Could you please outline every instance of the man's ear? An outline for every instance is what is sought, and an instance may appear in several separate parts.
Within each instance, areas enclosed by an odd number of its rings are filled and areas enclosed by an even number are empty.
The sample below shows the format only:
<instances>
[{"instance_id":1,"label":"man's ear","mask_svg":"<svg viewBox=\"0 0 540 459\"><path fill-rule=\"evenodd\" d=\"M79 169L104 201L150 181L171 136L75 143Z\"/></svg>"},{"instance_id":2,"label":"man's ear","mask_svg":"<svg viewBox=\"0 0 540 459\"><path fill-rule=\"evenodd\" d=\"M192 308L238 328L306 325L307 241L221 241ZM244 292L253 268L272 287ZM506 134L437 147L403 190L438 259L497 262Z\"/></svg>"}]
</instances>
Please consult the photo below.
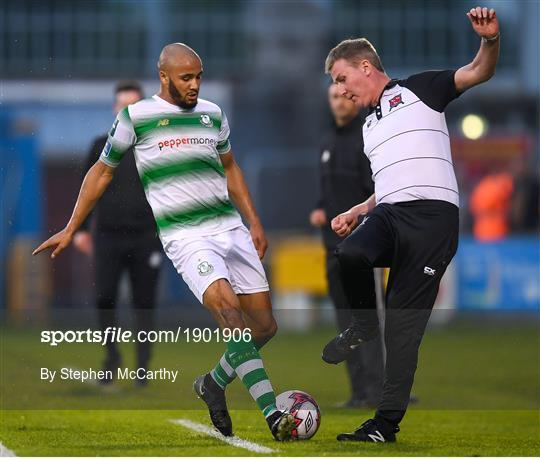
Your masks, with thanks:
<instances>
[{"instance_id":1,"label":"man's ear","mask_svg":"<svg viewBox=\"0 0 540 459\"><path fill-rule=\"evenodd\" d=\"M168 81L169 79L167 74L162 70L160 70L159 73L160 80L164 83L168 83Z\"/></svg>"},{"instance_id":2,"label":"man's ear","mask_svg":"<svg viewBox=\"0 0 540 459\"><path fill-rule=\"evenodd\" d=\"M361 68L367 77L368 76L371 74L372 70L372 66L370 62L366 59L363 59L361 62Z\"/></svg>"}]
</instances>

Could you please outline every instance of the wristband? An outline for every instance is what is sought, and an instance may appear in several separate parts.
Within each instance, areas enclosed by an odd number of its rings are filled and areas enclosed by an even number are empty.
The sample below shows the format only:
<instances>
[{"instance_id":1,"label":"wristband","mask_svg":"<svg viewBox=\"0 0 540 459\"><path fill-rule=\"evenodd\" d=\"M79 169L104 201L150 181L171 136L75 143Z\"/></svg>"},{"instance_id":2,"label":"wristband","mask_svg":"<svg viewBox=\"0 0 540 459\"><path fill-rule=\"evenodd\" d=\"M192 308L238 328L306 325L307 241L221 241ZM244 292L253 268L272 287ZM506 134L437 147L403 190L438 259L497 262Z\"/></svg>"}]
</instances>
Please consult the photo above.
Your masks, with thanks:
<instances>
[{"instance_id":1,"label":"wristband","mask_svg":"<svg viewBox=\"0 0 540 459\"><path fill-rule=\"evenodd\" d=\"M495 35L495 36L488 38L483 36L481 37L482 41L482 42L489 43L493 42L499 39L500 35L500 32Z\"/></svg>"}]
</instances>

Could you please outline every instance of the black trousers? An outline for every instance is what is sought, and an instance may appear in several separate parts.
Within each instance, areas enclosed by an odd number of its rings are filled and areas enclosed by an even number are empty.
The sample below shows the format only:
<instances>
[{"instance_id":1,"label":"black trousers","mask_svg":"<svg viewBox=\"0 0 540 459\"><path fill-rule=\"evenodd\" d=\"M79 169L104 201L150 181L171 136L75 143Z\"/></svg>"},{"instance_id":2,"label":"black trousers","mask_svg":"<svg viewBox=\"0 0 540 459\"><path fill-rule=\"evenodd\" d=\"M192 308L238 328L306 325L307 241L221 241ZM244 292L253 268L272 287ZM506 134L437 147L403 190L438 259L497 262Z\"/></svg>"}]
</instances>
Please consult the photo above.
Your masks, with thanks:
<instances>
[{"instance_id":1,"label":"black trousers","mask_svg":"<svg viewBox=\"0 0 540 459\"><path fill-rule=\"evenodd\" d=\"M133 328L135 332L154 329L153 310L155 305L157 286L160 269L163 259L161 244L154 232L129 234L119 233L101 233L97 234L94 239L95 251L95 278L99 325L102 330L117 326L116 307L119 283L123 272L127 271L130 281L134 312ZM137 367L147 367L150 357L151 343L137 341ZM117 346L113 343L107 343L107 358L116 360L119 356Z\"/></svg>"},{"instance_id":2,"label":"black trousers","mask_svg":"<svg viewBox=\"0 0 540 459\"><path fill-rule=\"evenodd\" d=\"M375 267L391 267L386 296L385 335L386 361L382 395L375 417L391 426L397 425L402 419L406 411L417 365L419 347L437 295L440 281L449 263L456 252L458 243L459 212L457 207L444 201L432 200L420 200L393 204L378 204L364 219L354 232L339 245L336 251L342 271L343 281L349 301L360 308L359 313L361 326L367 333L378 326L377 314L372 302L362 290L356 288L358 270L371 270Z\"/></svg>"},{"instance_id":3,"label":"black trousers","mask_svg":"<svg viewBox=\"0 0 540 459\"><path fill-rule=\"evenodd\" d=\"M352 398L365 401L370 404L377 403L381 396L384 366L382 340L378 337L356 348L352 356L346 360L347 370L352 392ZM329 288L329 294L336 311L337 321L340 332L346 329L351 324L351 305L347 297L343 283L338 259L334 250L327 248L326 265L326 271ZM369 270L360 270L355 274L356 282L351 288L359 290L375 304L376 299L373 269Z\"/></svg>"}]
</instances>

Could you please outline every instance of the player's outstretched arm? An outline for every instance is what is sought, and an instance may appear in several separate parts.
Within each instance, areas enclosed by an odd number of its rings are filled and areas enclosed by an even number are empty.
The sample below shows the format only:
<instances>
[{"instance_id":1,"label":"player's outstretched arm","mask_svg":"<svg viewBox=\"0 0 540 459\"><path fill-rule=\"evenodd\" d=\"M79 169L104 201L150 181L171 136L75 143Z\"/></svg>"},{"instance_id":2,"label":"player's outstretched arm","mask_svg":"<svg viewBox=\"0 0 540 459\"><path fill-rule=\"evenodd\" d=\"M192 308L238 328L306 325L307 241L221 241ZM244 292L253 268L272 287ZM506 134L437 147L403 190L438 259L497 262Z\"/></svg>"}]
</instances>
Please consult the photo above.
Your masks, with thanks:
<instances>
[{"instance_id":1,"label":"player's outstretched arm","mask_svg":"<svg viewBox=\"0 0 540 459\"><path fill-rule=\"evenodd\" d=\"M51 237L34 250L32 254L35 255L49 248L54 249L50 258L54 258L71 243L74 234L89 214L113 178L114 168L109 166L98 160L90 169L86 175L83 182L71 217L65 228Z\"/></svg>"},{"instance_id":2,"label":"player's outstretched arm","mask_svg":"<svg viewBox=\"0 0 540 459\"><path fill-rule=\"evenodd\" d=\"M499 54L500 42L500 34L499 25L495 10L486 8L477 7L470 10L467 15L475 32L482 38L481 46L473 61L457 70L455 74L455 83L457 91L462 92L472 87L488 80L494 75Z\"/></svg>"},{"instance_id":3,"label":"player's outstretched arm","mask_svg":"<svg viewBox=\"0 0 540 459\"><path fill-rule=\"evenodd\" d=\"M261 223L255 208L242 172L235 160L232 151L228 153L220 155L221 161L224 167L227 178L227 185L229 194L241 213L248 223L250 228L250 232L256 249L259 256L262 260L268 246L267 240Z\"/></svg>"}]
</instances>

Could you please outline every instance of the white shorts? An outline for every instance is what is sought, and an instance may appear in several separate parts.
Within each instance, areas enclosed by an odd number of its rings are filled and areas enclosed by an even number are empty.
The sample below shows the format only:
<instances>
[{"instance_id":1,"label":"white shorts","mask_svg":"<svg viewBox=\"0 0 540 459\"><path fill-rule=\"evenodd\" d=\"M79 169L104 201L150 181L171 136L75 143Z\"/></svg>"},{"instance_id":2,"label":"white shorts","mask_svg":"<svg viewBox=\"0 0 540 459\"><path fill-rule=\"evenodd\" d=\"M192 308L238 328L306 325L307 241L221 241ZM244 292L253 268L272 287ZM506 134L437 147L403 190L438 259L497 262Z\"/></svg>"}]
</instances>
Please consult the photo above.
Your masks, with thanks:
<instances>
[{"instance_id":1,"label":"white shorts","mask_svg":"<svg viewBox=\"0 0 540 459\"><path fill-rule=\"evenodd\" d=\"M165 248L165 252L190 289L201 303L203 302L203 295L207 288L215 281L219 279L227 279L236 294L247 294L268 291L269 287L265 272L254 245L250 233L244 225L217 234L202 236L191 236L168 243Z\"/></svg>"}]
</instances>

